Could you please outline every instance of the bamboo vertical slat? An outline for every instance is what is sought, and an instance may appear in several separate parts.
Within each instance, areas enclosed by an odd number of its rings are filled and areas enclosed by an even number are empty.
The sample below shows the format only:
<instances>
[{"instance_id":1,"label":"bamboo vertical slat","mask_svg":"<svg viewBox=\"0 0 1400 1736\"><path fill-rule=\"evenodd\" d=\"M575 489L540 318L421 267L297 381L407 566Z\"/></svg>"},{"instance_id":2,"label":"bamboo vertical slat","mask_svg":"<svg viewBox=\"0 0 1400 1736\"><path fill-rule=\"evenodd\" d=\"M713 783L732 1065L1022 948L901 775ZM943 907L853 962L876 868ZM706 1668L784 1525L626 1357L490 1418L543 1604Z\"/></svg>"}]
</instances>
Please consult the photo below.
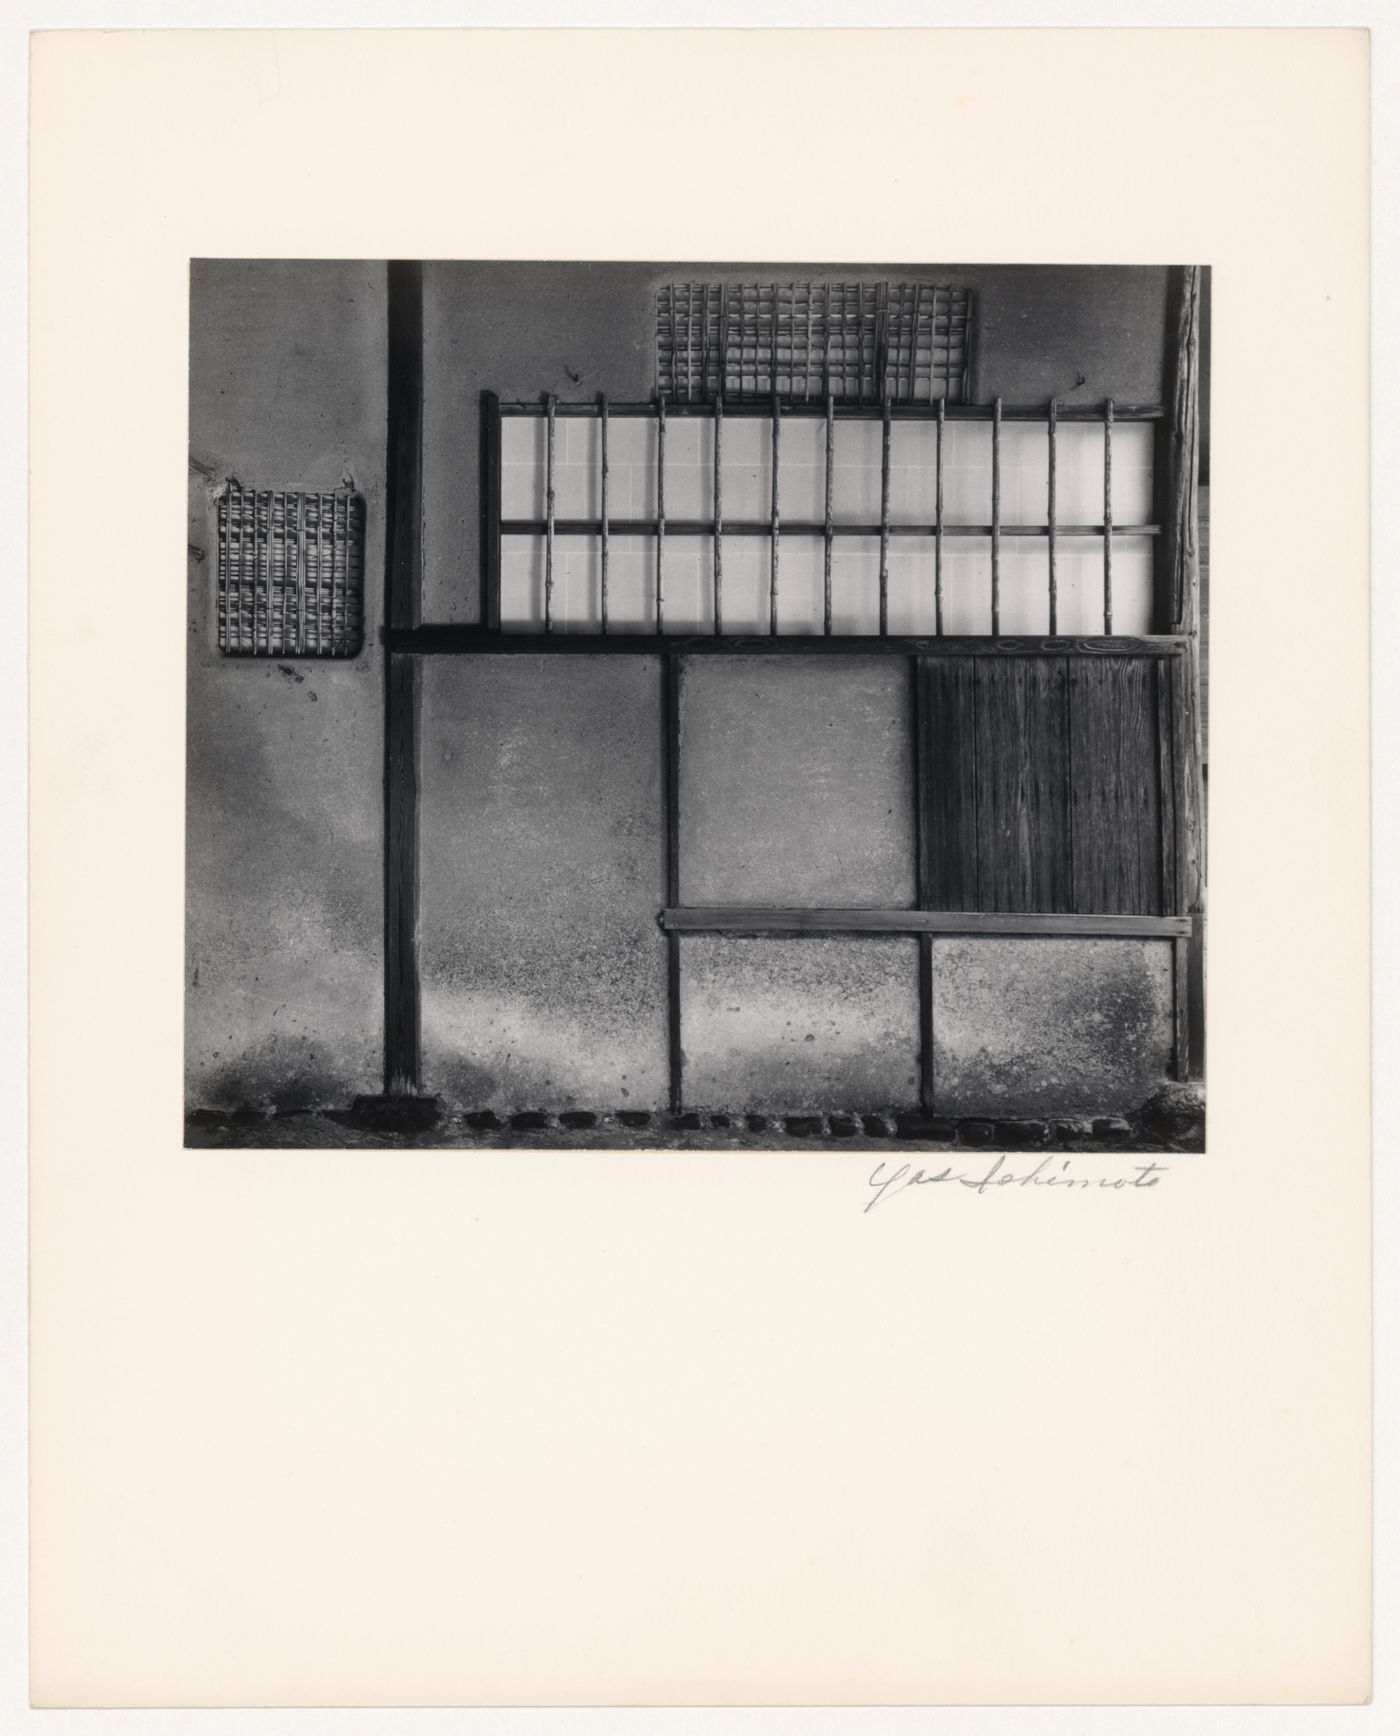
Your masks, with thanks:
<instances>
[{"instance_id":1,"label":"bamboo vertical slat","mask_svg":"<svg viewBox=\"0 0 1400 1736\"><path fill-rule=\"evenodd\" d=\"M1000 635L1000 550L1001 528L1001 421L1002 402L999 397L994 400L992 426L992 517L991 540L991 630L994 637Z\"/></svg>"},{"instance_id":2,"label":"bamboo vertical slat","mask_svg":"<svg viewBox=\"0 0 1400 1736\"><path fill-rule=\"evenodd\" d=\"M480 455L480 549L481 585L480 612L483 625L490 631L499 630L501 623L501 555L502 424L499 396L487 390L481 397Z\"/></svg>"},{"instance_id":3,"label":"bamboo vertical slat","mask_svg":"<svg viewBox=\"0 0 1400 1736\"><path fill-rule=\"evenodd\" d=\"M888 635L888 603L889 573L888 566L890 511L890 484L891 407L889 396L886 392L883 404L881 458L881 498L879 576L879 632L882 637Z\"/></svg>"},{"instance_id":4,"label":"bamboo vertical slat","mask_svg":"<svg viewBox=\"0 0 1400 1736\"><path fill-rule=\"evenodd\" d=\"M943 592L944 477L945 398L939 397L937 405L935 457L935 631L940 638L944 633ZM929 365L932 390L932 357Z\"/></svg>"},{"instance_id":5,"label":"bamboo vertical slat","mask_svg":"<svg viewBox=\"0 0 1400 1736\"><path fill-rule=\"evenodd\" d=\"M655 602L656 618L656 633L661 634L664 630L664 560L665 538L665 460L666 402L664 395L657 398L657 505Z\"/></svg>"},{"instance_id":6,"label":"bamboo vertical slat","mask_svg":"<svg viewBox=\"0 0 1400 1736\"><path fill-rule=\"evenodd\" d=\"M546 533L544 598L544 631L549 634L553 629L554 558L555 554L555 465L556 443L556 398L550 394L546 401L546 466L545 487Z\"/></svg>"},{"instance_id":7,"label":"bamboo vertical slat","mask_svg":"<svg viewBox=\"0 0 1400 1736\"><path fill-rule=\"evenodd\" d=\"M1048 543L1049 632L1053 637L1058 631L1057 543L1057 425L1058 403L1053 397L1049 403L1048 422L1048 470L1047 493Z\"/></svg>"},{"instance_id":8,"label":"bamboo vertical slat","mask_svg":"<svg viewBox=\"0 0 1400 1736\"><path fill-rule=\"evenodd\" d=\"M1103 616L1105 635L1111 635L1113 631L1112 551L1113 526L1112 495L1112 441L1114 421L1114 400L1110 397L1105 403L1104 422L1104 590Z\"/></svg>"},{"instance_id":9,"label":"bamboo vertical slat","mask_svg":"<svg viewBox=\"0 0 1400 1736\"><path fill-rule=\"evenodd\" d=\"M832 578L834 531L834 439L835 431L834 398L828 391L826 403L825 434L823 603L824 632L828 637L832 632Z\"/></svg>"},{"instance_id":10,"label":"bamboo vertical slat","mask_svg":"<svg viewBox=\"0 0 1400 1736\"><path fill-rule=\"evenodd\" d=\"M297 533L295 550L296 654L301 657L305 651L305 542L304 533L305 517L304 498L300 493L297 497Z\"/></svg>"},{"instance_id":11,"label":"bamboo vertical slat","mask_svg":"<svg viewBox=\"0 0 1400 1736\"><path fill-rule=\"evenodd\" d=\"M608 442L609 420L608 399L605 393L600 401L600 502L601 524L600 557L600 622L602 634L608 632L609 599L608 595L610 539L609 522L609 461Z\"/></svg>"},{"instance_id":12,"label":"bamboo vertical slat","mask_svg":"<svg viewBox=\"0 0 1400 1736\"><path fill-rule=\"evenodd\" d=\"M714 629L717 636L722 632L722 618L723 506L722 491L723 465L722 460L723 396L722 391L716 397L714 415L714 504L715 510L713 556Z\"/></svg>"},{"instance_id":13,"label":"bamboo vertical slat","mask_svg":"<svg viewBox=\"0 0 1400 1736\"><path fill-rule=\"evenodd\" d=\"M780 559L780 441L781 415L779 399L775 392L772 405L771 450L771 542L770 565L770 633L775 636L778 631L778 598Z\"/></svg>"}]
</instances>

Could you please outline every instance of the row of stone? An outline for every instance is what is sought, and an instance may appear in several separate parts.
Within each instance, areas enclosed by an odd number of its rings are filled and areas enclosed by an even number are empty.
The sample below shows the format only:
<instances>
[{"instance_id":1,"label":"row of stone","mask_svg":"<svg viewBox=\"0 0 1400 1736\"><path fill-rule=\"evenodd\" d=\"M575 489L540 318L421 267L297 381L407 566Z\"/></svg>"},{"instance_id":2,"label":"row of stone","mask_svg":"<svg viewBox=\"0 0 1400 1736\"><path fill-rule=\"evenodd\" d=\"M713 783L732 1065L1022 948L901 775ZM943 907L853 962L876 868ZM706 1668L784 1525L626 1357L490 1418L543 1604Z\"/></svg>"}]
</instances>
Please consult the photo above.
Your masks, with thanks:
<instances>
[{"instance_id":1,"label":"row of stone","mask_svg":"<svg viewBox=\"0 0 1400 1736\"><path fill-rule=\"evenodd\" d=\"M739 1130L753 1134L772 1132L803 1138L838 1138L907 1139L980 1148L1029 1149L1048 1144L1054 1138L1117 1144L1131 1137L1132 1125L1118 1117L1099 1117L1090 1121L1052 1122L1031 1119L999 1120L935 1118L912 1112L898 1113L765 1115L686 1112L664 1117L644 1111L619 1111L615 1117L603 1117L591 1111L562 1111L556 1116L544 1111L524 1110L503 1119L492 1110L465 1113L463 1124L480 1133L541 1131L557 1125L570 1131L587 1131L613 1120L627 1129L640 1130L656 1127L674 1132Z\"/></svg>"}]
</instances>

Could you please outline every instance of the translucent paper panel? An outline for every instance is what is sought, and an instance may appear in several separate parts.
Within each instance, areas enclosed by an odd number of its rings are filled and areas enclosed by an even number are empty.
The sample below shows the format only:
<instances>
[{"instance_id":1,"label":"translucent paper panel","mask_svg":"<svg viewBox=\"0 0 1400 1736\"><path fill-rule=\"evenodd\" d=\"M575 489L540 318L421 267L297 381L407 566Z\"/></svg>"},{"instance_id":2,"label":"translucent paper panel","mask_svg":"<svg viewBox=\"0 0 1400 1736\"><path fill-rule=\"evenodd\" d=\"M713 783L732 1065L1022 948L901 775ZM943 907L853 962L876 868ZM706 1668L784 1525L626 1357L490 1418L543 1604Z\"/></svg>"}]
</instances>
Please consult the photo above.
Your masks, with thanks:
<instances>
[{"instance_id":1,"label":"translucent paper panel","mask_svg":"<svg viewBox=\"0 0 1400 1736\"><path fill-rule=\"evenodd\" d=\"M768 525L773 511L772 418L728 414L722 426L722 622L726 633L769 632L772 538L734 532L735 524ZM878 633L883 423L877 419L837 420L833 431L832 502L836 536L832 556L832 631L853 636ZM992 428L989 421L948 420L943 429L944 631L953 635L991 633ZM1003 421L1000 435L1001 633L1048 633L1048 425L1044 422ZM780 420L780 540L777 624L780 633L820 633L824 624L824 539L793 525L819 526L826 516L826 420L793 414ZM714 418L671 414L666 424L664 501L667 525L713 521L716 505ZM890 424L889 519L891 527L933 525L937 513L938 429L933 420L894 420ZM656 520L659 443L655 417L611 417L609 424L609 520ZM1103 523L1104 430L1101 422L1060 421L1057 430L1057 522L1062 528ZM714 627L714 541L671 531L664 540L665 627L669 631L708 631ZM601 512L601 426L598 418L558 417L555 426L555 518L597 521ZM893 634L935 632L933 537L893 534L888 544L888 626ZM620 631L655 631L657 537L614 533L610 543L609 624ZM1103 629L1103 538L1065 535L1058 540L1059 632L1097 634ZM545 516L546 419L509 417L503 424L503 517L507 520ZM553 620L558 630L594 630L601 621L601 538L557 537ZM1151 523L1153 425L1121 421L1113 434L1113 514L1118 528ZM1152 542L1119 530L1114 539L1114 632L1141 633L1152 630ZM502 620L517 631L543 626L543 537L509 537L503 548Z\"/></svg>"},{"instance_id":2,"label":"translucent paper panel","mask_svg":"<svg viewBox=\"0 0 1400 1736\"><path fill-rule=\"evenodd\" d=\"M1062 539L1057 543L1058 605L1058 627L1062 635L1096 635L1104 632L1104 539L1097 536ZM1113 628L1115 635L1146 635L1154 630L1153 540L1149 538L1114 535L1112 568Z\"/></svg>"},{"instance_id":3,"label":"translucent paper panel","mask_svg":"<svg viewBox=\"0 0 1400 1736\"><path fill-rule=\"evenodd\" d=\"M1057 521L1062 524L1102 524L1104 515L1104 429L1102 423L1061 422L1057 429ZM1113 455L1112 502L1116 524L1147 524L1153 522L1153 423L1114 422L1112 443Z\"/></svg>"}]
</instances>

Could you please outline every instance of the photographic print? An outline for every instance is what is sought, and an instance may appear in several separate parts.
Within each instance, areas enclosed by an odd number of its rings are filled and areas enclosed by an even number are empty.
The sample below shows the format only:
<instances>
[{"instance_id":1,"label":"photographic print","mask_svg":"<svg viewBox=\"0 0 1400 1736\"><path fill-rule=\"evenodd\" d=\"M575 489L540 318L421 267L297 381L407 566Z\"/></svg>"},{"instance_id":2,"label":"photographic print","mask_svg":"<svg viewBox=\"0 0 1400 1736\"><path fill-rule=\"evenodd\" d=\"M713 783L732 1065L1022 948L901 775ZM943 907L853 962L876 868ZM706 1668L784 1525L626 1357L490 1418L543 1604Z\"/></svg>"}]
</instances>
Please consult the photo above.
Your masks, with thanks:
<instances>
[{"instance_id":1,"label":"photographic print","mask_svg":"<svg viewBox=\"0 0 1400 1736\"><path fill-rule=\"evenodd\" d=\"M187 1145L863 1148L874 1153L1204 1149L1210 285L1208 267L196 259L191 263L185 1112Z\"/></svg>"}]
</instances>

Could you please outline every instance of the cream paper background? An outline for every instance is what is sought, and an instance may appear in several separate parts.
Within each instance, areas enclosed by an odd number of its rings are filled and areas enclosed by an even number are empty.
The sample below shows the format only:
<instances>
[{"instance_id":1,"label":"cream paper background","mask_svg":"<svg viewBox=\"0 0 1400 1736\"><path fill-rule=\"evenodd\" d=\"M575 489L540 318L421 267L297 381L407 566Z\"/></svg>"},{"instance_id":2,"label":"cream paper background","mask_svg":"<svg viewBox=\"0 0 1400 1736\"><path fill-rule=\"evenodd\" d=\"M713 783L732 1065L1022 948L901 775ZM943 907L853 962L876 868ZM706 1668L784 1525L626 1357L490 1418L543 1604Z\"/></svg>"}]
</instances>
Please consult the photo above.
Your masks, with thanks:
<instances>
[{"instance_id":1,"label":"cream paper background","mask_svg":"<svg viewBox=\"0 0 1400 1736\"><path fill-rule=\"evenodd\" d=\"M39 1705L1361 1701L1369 1683L1369 1240L1367 1088L1367 45L1363 32L197 33L46 34L35 39L32 183L32 1696ZM865 1214L867 1162L855 1156L184 1151L180 1142L187 263L192 255L1205 261L1213 276L1210 1144L1149 1193L910 1193Z\"/></svg>"}]
</instances>

